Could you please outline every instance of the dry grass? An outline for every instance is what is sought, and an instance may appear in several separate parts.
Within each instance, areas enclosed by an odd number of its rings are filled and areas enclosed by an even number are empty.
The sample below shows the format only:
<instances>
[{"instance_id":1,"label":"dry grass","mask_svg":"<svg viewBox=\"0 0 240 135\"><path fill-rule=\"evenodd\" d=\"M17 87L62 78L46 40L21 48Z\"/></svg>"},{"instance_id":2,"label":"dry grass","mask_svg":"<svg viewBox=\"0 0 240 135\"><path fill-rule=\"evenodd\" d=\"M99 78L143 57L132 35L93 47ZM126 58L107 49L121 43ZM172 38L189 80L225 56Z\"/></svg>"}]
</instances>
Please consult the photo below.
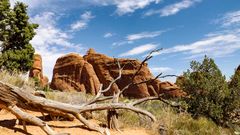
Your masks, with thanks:
<instances>
[{"instance_id":1,"label":"dry grass","mask_svg":"<svg viewBox=\"0 0 240 135\"><path fill-rule=\"evenodd\" d=\"M29 91L33 91L35 87L35 84L33 79L29 79L28 76L28 74L20 74L14 73L10 74L9 72L5 71L1 71L0 74L0 81L11 84L12 85L22 88Z\"/></svg>"},{"instance_id":2,"label":"dry grass","mask_svg":"<svg viewBox=\"0 0 240 135\"><path fill-rule=\"evenodd\" d=\"M233 133L228 129L223 128L218 126L213 122L210 120L206 118L202 117L198 119L193 119L190 115L190 114L184 112L178 113L172 108L168 106L165 105L159 101L151 101L140 106L143 108L145 108L154 114L157 118L157 122L152 124L149 119L144 118L141 118L131 112L121 112L120 122L126 124L120 124L124 127L143 127L147 129L148 129L149 133L153 135L162 135L160 134L169 135L232 135Z\"/></svg>"},{"instance_id":3,"label":"dry grass","mask_svg":"<svg viewBox=\"0 0 240 135\"><path fill-rule=\"evenodd\" d=\"M94 96L87 94L86 94L82 92L64 92L54 91L52 92L46 92L46 96L49 100L50 99L61 102L65 103L74 104L82 104L89 100Z\"/></svg>"}]
</instances>

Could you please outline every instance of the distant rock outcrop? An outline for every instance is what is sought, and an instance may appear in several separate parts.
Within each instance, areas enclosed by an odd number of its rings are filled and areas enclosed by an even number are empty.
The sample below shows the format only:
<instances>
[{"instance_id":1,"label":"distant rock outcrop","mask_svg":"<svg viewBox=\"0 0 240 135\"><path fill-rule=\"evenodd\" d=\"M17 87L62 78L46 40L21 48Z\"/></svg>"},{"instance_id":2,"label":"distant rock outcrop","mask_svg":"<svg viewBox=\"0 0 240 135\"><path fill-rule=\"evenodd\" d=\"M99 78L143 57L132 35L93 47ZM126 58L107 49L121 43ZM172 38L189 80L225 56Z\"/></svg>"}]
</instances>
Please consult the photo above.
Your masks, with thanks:
<instances>
[{"instance_id":1,"label":"distant rock outcrop","mask_svg":"<svg viewBox=\"0 0 240 135\"><path fill-rule=\"evenodd\" d=\"M116 63L116 59L107 56L103 54L96 53L94 49L90 49L85 56L81 57L80 55L76 54L69 54L58 59L54 68L53 79L52 78L51 88L60 90L65 91L73 90L80 91L84 91L89 93L96 94L97 90L99 89L100 83L103 84L103 88L106 88L114 78L118 77L119 73L118 67ZM132 81L132 78L136 71L140 67L141 63L140 61L131 59L117 59L124 68L122 72L122 78L115 83L108 92L104 93L106 95L111 95L115 92L123 88L131 82L136 82L134 83L145 81L154 78L146 64L144 64L140 71ZM154 81L142 84L129 87L123 94L124 96L131 97L140 98L150 96L155 96L162 93L165 93L171 96L182 96L186 94L179 89L176 85L168 82L165 83L158 80L154 80Z\"/></svg>"},{"instance_id":2,"label":"distant rock outcrop","mask_svg":"<svg viewBox=\"0 0 240 135\"><path fill-rule=\"evenodd\" d=\"M100 86L100 83L93 68L91 64L90 64L86 61L81 56L77 54L72 53L59 58L58 58L53 71L53 76L52 81L50 87L53 89L64 91L81 91L93 94L96 94Z\"/></svg>"},{"instance_id":3,"label":"distant rock outcrop","mask_svg":"<svg viewBox=\"0 0 240 135\"><path fill-rule=\"evenodd\" d=\"M160 82L160 94L162 93L169 97L181 97L186 96L186 93L181 90L180 87L179 88L176 84L166 81L164 82Z\"/></svg>"},{"instance_id":4,"label":"distant rock outcrop","mask_svg":"<svg viewBox=\"0 0 240 135\"><path fill-rule=\"evenodd\" d=\"M49 81L47 77L45 76L43 76L42 60L41 55L37 54L35 54L34 57L34 62L32 68L31 68L29 73L29 77L34 78L34 77L38 79L40 83L41 86L44 87L48 85L48 81Z\"/></svg>"}]
</instances>

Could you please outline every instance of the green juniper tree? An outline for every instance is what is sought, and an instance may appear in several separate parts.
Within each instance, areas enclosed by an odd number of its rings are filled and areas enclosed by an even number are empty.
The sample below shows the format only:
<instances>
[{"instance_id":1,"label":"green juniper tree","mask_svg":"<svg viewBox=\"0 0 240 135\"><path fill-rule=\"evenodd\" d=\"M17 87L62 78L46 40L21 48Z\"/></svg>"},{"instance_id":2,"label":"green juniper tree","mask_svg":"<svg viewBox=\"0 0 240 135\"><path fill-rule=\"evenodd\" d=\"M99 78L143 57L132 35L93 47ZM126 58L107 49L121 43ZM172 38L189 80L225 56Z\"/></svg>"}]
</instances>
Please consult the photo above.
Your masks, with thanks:
<instances>
[{"instance_id":1,"label":"green juniper tree","mask_svg":"<svg viewBox=\"0 0 240 135\"><path fill-rule=\"evenodd\" d=\"M225 112L224 110L225 114L225 118L226 120L230 120L231 122L232 118L233 120L236 114L236 110L239 110L240 108L240 65L235 72L233 76L232 76L228 86L229 86L229 91L230 91L229 95L225 100L225 108L224 106ZM240 124L239 122L238 124Z\"/></svg>"},{"instance_id":2,"label":"green juniper tree","mask_svg":"<svg viewBox=\"0 0 240 135\"><path fill-rule=\"evenodd\" d=\"M0 41L3 42L7 41L8 37L9 37L10 29L9 30L10 23L10 19L12 16L12 12L10 12L10 5L9 0L1 0L0 3L0 34L1 32L0 37Z\"/></svg>"},{"instance_id":3,"label":"green juniper tree","mask_svg":"<svg viewBox=\"0 0 240 135\"><path fill-rule=\"evenodd\" d=\"M194 61L192 61L190 65L191 69L184 73L184 80L181 85L181 88L187 92L189 96L186 100L186 101L189 106L188 111L193 114L193 116L197 117L202 115L210 118L215 122L220 124L224 122L224 112L225 100L229 95L229 91L227 83L225 79L225 75L224 77L221 72L218 68L213 59L209 58L206 55L202 63Z\"/></svg>"},{"instance_id":4,"label":"green juniper tree","mask_svg":"<svg viewBox=\"0 0 240 135\"><path fill-rule=\"evenodd\" d=\"M37 24L33 24L29 23L29 18L27 14L27 6L21 2L17 2L12 10L11 8L10 10L9 2L8 0L4 0L1 4L1 10L5 11L7 13L2 13L3 15L0 21L4 23L0 23L1 26L0 35L3 35L0 39L2 42L1 48L0 67L8 70L9 71L19 71L24 72L28 71L31 67L33 63L33 61L34 49L30 43L35 34L34 29L35 29L39 26Z\"/></svg>"}]
</instances>

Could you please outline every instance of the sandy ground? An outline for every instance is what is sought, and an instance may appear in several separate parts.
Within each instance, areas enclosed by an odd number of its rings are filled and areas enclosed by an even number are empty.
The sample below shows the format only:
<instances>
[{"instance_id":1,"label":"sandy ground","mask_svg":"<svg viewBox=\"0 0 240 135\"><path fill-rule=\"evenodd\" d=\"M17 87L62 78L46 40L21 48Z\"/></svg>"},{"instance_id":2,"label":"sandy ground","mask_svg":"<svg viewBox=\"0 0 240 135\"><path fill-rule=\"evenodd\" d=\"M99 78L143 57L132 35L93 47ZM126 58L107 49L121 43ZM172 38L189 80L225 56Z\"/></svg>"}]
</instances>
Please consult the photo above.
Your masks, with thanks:
<instances>
[{"instance_id":1,"label":"sandy ground","mask_svg":"<svg viewBox=\"0 0 240 135\"><path fill-rule=\"evenodd\" d=\"M15 125L16 119L16 117L10 113L3 110L0 113L0 135L46 135L39 127L32 125L28 125L27 127L27 131L29 132L25 132L22 125ZM79 121L75 120L73 121L50 121L46 123L48 123L50 127L52 127L55 131L63 133L71 133L71 135L101 135L101 134L96 132L87 130ZM135 128L137 129L123 129L121 134L120 132L111 131L111 135L148 135L145 129L141 129ZM30 113L36 116L41 116L40 113L31 112L27 112ZM90 121L97 124L97 121L93 120Z\"/></svg>"}]
</instances>

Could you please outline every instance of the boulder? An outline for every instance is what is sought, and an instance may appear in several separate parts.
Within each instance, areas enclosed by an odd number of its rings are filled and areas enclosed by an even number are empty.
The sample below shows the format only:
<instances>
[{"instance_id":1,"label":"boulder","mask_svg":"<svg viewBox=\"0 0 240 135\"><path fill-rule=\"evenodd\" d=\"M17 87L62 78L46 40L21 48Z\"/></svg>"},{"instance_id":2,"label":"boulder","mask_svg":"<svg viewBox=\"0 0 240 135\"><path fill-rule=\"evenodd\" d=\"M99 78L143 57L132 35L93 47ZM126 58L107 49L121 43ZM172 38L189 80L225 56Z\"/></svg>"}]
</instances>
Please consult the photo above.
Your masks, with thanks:
<instances>
[{"instance_id":1,"label":"boulder","mask_svg":"<svg viewBox=\"0 0 240 135\"><path fill-rule=\"evenodd\" d=\"M44 87L48 85L48 78L45 76L43 76L42 60L42 58L40 54L34 54L34 62L32 68L31 68L29 73L29 77L33 78L37 78L39 81L41 86Z\"/></svg>"},{"instance_id":2,"label":"boulder","mask_svg":"<svg viewBox=\"0 0 240 135\"><path fill-rule=\"evenodd\" d=\"M57 90L64 91L80 91L93 94L96 94L100 86L100 83L98 78L91 64L84 60L82 56L79 55L74 53L70 53L70 54L64 56L57 59L55 66L54 65L53 76L52 81L50 87Z\"/></svg>"}]
</instances>

